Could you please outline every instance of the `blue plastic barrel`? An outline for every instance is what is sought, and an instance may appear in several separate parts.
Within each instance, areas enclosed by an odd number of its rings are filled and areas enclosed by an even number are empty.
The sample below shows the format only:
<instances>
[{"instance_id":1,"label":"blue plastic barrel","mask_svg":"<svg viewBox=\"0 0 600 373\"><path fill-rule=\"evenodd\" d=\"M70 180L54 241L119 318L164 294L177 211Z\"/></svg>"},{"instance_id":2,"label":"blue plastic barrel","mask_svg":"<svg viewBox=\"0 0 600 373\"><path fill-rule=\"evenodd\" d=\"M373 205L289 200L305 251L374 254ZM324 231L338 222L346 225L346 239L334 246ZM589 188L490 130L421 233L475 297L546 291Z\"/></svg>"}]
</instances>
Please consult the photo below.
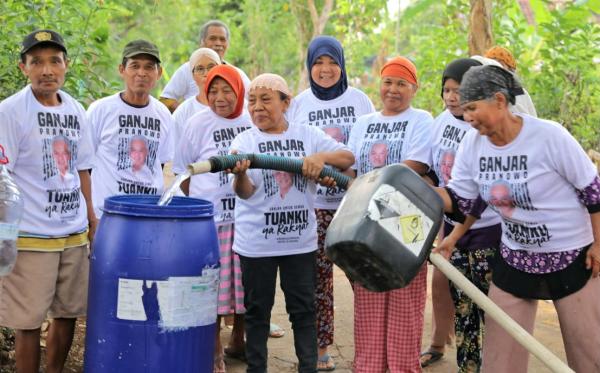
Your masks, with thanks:
<instances>
[{"instance_id":1,"label":"blue plastic barrel","mask_svg":"<svg viewBox=\"0 0 600 373\"><path fill-rule=\"evenodd\" d=\"M157 206L158 196L123 195L106 198L103 215L95 237L91 259L84 369L86 373L189 372L212 372L215 340L219 257L217 234L213 218L213 204L199 199L177 197L167 206Z\"/></svg>"}]
</instances>

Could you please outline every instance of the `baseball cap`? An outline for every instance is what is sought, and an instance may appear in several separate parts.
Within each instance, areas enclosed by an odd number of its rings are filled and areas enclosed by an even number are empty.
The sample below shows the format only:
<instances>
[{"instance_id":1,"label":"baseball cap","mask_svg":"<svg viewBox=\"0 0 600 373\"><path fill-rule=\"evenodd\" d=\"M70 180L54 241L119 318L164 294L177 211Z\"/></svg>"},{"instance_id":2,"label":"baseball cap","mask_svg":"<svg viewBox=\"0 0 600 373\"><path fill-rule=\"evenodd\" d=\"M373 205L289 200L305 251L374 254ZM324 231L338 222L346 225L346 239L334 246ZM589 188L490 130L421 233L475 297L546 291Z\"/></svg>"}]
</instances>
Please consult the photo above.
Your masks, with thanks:
<instances>
[{"instance_id":1,"label":"baseball cap","mask_svg":"<svg viewBox=\"0 0 600 373\"><path fill-rule=\"evenodd\" d=\"M36 46L44 43L53 45L57 47L66 53L67 51L62 36L58 33L52 30L46 29L36 30L29 34L23 39L22 44L21 55L23 55Z\"/></svg>"},{"instance_id":2,"label":"baseball cap","mask_svg":"<svg viewBox=\"0 0 600 373\"><path fill-rule=\"evenodd\" d=\"M147 54L157 59L159 63L161 62L160 58L159 51L156 45L148 41L141 39L130 42L126 44L124 48L122 58L130 58L140 54Z\"/></svg>"}]
</instances>

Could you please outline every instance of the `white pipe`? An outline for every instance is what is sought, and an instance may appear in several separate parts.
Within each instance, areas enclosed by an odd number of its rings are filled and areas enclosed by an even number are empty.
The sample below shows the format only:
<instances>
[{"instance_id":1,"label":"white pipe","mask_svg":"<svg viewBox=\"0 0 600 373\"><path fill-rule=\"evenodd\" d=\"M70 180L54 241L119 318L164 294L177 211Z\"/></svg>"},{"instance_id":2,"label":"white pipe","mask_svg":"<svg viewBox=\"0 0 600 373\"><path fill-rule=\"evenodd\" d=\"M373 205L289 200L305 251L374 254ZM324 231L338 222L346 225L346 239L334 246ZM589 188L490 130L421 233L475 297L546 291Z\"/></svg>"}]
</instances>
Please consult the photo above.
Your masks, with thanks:
<instances>
[{"instance_id":1,"label":"white pipe","mask_svg":"<svg viewBox=\"0 0 600 373\"><path fill-rule=\"evenodd\" d=\"M493 319L525 348L549 368L553 373L575 372L524 329L499 307L494 303L439 253L431 253L429 258L432 263L452 281L455 285L461 289L477 304L484 310L485 316Z\"/></svg>"}]
</instances>

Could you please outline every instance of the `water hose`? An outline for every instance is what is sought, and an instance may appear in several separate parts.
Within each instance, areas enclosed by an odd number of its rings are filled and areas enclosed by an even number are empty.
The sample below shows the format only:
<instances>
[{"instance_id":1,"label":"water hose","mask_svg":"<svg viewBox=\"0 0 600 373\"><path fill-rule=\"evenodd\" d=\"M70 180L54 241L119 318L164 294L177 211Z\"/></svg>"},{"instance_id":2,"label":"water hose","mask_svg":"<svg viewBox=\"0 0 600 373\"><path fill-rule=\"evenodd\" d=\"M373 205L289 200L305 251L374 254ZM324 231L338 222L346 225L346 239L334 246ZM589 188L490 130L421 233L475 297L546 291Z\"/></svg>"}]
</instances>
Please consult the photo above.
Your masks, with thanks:
<instances>
[{"instance_id":1,"label":"water hose","mask_svg":"<svg viewBox=\"0 0 600 373\"><path fill-rule=\"evenodd\" d=\"M244 160L250 160L250 168L266 169L282 171L298 174L302 174L303 159L288 158L263 154L231 154L233 155L217 156L211 157L207 160L197 162L187 166L189 173L192 175L211 172L214 173L235 168L237 162ZM335 180L337 187L344 190L348 188L351 180L349 176L345 175L329 166L325 166L321 172L319 178L329 177Z\"/></svg>"}]
</instances>

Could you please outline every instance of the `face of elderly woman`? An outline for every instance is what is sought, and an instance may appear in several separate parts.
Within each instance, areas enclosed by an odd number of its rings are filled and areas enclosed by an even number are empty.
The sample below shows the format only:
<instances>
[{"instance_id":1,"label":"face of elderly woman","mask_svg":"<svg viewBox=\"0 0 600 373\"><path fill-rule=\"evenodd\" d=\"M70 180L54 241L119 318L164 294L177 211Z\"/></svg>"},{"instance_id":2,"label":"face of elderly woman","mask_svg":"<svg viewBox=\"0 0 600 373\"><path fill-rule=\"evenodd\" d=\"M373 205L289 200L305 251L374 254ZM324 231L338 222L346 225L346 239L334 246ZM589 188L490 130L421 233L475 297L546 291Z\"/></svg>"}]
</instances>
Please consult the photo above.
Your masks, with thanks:
<instances>
[{"instance_id":1,"label":"face of elderly woman","mask_svg":"<svg viewBox=\"0 0 600 373\"><path fill-rule=\"evenodd\" d=\"M219 65L208 56L202 56L196 63L192 70L193 72L193 78L196 84L199 88L201 92L205 83L208 72L214 67Z\"/></svg>"},{"instance_id":2,"label":"face of elderly woman","mask_svg":"<svg viewBox=\"0 0 600 373\"><path fill-rule=\"evenodd\" d=\"M496 135L500 126L499 121L499 116L502 112L502 110L508 110L506 106L506 101L501 93L497 93L493 98L468 102L462 105L464 119L483 136L491 137Z\"/></svg>"},{"instance_id":3,"label":"face of elderly woman","mask_svg":"<svg viewBox=\"0 0 600 373\"><path fill-rule=\"evenodd\" d=\"M287 128L287 124L284 115L289 106L290 102L289 98L282 100L279 91L275 91L264 87L258 87L250 90L248 97L248 109L254 124L261 130L267 133L282 133Z\"/></svg>"},{"instance_id":4,"label":"face of elderly woman","mask_svg":"<svg viewBox=\"0 0 600 373\"><path fill-rule=\"evenodd\" d=\"M340 66L336 63L334 59L326 55L318 57L311 69L311 76L315 83L320 86L324 88L329 88L333 86L338 82L341 77L341 70Z\"/></svg>"},{"instance_id":5,"label":"face of elderly woman","mask_svg":"<svg viewBox=\"0 0 600 373\"><path fill-rule=\"evenodd\" d=\"M237 96L232 88L224 79L217 77L212 82L208 91L208 104L212 111L223 118L230 116L235 110L237 102Z\"/></svg>"},{"instance_id":6,"label":"face of elderly woman","mask_svg":"<svg viewBox=\"0 0 600 373\"><path fill-rule=\"evenodd\" d=\"M386 115L395 115L400 113L407 109L410 106L417 89L417 87L404 79L390 76L383 76L381 80L380 89L380 95L384 107L383 114Z\"/></svg>"}]
</instances>

